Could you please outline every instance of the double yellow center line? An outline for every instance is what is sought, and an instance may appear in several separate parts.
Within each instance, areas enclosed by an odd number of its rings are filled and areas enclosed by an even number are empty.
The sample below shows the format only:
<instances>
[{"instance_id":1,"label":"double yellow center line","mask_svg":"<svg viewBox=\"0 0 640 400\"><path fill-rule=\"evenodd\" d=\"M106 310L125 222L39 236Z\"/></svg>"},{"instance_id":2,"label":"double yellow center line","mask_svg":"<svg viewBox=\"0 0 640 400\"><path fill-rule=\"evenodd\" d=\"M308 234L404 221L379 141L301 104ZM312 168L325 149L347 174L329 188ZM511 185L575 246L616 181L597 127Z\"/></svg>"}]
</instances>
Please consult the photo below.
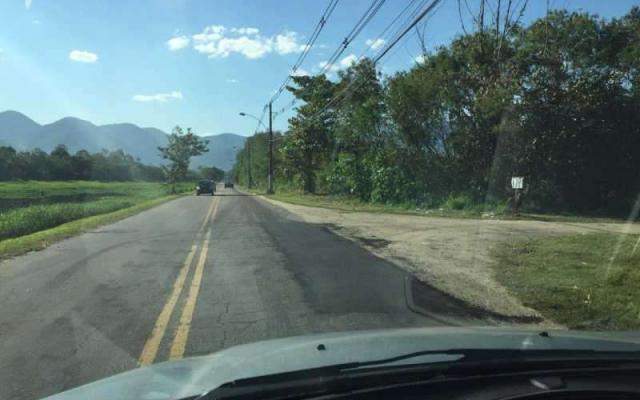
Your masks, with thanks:
<instances>
[{"instance_id":1,"label":"double yellow center line","mask_svg":"<svg viewBox=\"0 0 640 400\"><path fill-rule=\"evenodd\" d=\"M181 294L198 247L197 243L208 224L216 215L220 197L215 197L197 234L196 242L192 246L174 283L172 291L158 317L150 335L145 344L138 360L139 366L146 366L152 364L156 357L161 343L175 307ZM202 279L208 252L211 231L207 231L197 262L189 291L171 347L169 355L170 359L181 359L184 353Z\"/></svg>"}]
</instances>

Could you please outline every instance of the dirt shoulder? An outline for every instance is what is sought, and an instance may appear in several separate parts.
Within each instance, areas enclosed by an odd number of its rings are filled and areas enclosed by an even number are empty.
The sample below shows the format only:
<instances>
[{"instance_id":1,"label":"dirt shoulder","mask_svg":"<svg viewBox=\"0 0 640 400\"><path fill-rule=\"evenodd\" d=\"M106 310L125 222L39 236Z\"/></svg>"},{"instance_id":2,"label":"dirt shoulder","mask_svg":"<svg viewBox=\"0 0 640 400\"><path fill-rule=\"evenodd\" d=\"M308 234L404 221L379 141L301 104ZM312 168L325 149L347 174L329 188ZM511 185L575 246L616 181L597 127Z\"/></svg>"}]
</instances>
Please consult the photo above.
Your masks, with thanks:
<instances>
[{"instance_id":1,"label":"dirt shoulder","mask_svg":"<svg viewBox=\"0 0 640 400\"><path fill-rule=\"evenodd\" d=\"M640 224L544 222L540 221L443 218L381 213L350 212L290 204L259 196L265 201L288 210L309 223L326 225L342 236L359 242L373 253L396 264L412 273L421 280L475 306L510 317L521 317L540 316L536 311L525 306L500 285L494 275L490 250L498 243L508 240L515 240L554 235L583 234L596 232L631 233L640 233Z\"/></svg>"}]
</instances>

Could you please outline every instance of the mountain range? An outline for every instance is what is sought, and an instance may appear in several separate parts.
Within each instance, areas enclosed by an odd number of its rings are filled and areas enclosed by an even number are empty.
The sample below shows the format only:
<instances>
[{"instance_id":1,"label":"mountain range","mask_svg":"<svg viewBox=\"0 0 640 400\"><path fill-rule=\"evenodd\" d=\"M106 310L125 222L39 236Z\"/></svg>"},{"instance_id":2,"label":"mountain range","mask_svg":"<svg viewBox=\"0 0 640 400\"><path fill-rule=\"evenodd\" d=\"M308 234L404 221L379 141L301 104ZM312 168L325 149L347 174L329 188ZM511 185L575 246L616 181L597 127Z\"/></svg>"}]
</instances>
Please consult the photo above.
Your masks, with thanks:
<instances>
[{"instance_id":1,"label":"mountain range","mask_svg":"<svg viewBox=\"0 0 640 400\"><path fill-rule=\"evenodd\" d=\"M120 149L129 154L140 159L144 164L160 165L163 161L156 147L167 145L168 135L164 132L155 128L142 128L130 123L125 123L102 125L96 125L88 121L72 117L66 117L49 124L41 125L20 112L14 111L0 112L0 146L11 146L17 150L31 150L37 148L49 152L59 144L65 144L71 153L83 149L93 153L105 149L110 151ZM202 136L209 141L209 152L192 159L190 167L195 168L202 166L213 166L227 171L231 169L235 160L236 148L244 145L245 137L231 133L223 133L215 135Z\"/></svg>"}]
</instances>

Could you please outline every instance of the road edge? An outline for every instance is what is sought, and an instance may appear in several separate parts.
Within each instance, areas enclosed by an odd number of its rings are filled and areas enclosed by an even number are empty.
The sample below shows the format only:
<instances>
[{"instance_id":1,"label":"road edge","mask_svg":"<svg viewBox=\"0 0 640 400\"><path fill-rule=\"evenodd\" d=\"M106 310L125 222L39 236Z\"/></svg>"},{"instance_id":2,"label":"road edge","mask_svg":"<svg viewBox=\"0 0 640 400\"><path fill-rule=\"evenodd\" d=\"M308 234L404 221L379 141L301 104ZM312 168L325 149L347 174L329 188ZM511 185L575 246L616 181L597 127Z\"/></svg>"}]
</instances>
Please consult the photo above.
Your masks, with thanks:
<instances>
[{"instance_id":1,"label":"road edge","mask_svg":"<svg viewBox=\"0 0 640 400\"><path fill-rule=\"evenodd\" d=\"M146 201L126 208L103 214L96 215L68 222L58 226L23 236L4 240L0 242L0 261L1 261L33 251L43 250L51 245L74 236L84 233L94 228L116 222L165 203L187 195L190 193L184 193L182 194L170 195L155 199Z\"/></svg>"},{"instance_id":2,"label":"road edge","mask_svg":"<svg viewBox=\"0 0 640 400\"><path fill-rule=\"evenodd\" d=\"M412 264L407 260L396 257L389 257L363 242L357 238L351 236L334 227L325 225L325 227L333 233L343 238L354 242L374 255L383 259L392 265L410 275L419 282L460 302L476 312L485 313L487 317L497 322L506 322L517 323L525 325L533 324L537 326L548 326L562 329L565 327L544 316L537 311L532 309L533 313L529 314L509 314L488 308L478 304L471 303L459 297L454 293L444 290L435 286L430 282L419 279L412 271ZM272 205L288 211L283 205L277 203L287 203L273 199L261 194L257 194L249 192L243 192L248 193L265 202ZM424 311L422 307L415 307L415 311L419 312ZM303 206L312 208L314 206Z\"/></svg>"}]
</instances>

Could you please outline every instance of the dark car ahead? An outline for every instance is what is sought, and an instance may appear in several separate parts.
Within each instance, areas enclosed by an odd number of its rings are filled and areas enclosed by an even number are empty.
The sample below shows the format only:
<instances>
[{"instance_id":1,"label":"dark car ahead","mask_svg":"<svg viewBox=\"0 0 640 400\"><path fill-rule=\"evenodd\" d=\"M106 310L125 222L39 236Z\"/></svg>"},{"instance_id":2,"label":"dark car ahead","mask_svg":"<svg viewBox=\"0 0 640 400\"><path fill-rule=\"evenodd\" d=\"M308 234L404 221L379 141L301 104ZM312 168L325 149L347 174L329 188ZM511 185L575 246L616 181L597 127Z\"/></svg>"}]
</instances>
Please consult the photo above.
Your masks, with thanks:
<instances>
[{"instance_id":1,"label":"dark car ahead","mask_svg":"<svg viewBox=\"0 0 640 400\"><path fill-rule=\"evenodd\" d=\"M225 182L224 187L227 188L234 188L234 183L232 182Z\"/></svg>"},{"instance_id":2,"label":"dark car ahead","mask_svg":"<svg viewBox=\"0 0 640 400\"><path fill-rule=\"evenodd\" d=\"M213 196L215 191L215 182L214 182L210 180L201 180L196 187L196 195L198 196L201 194L209 194Z\"/></svg>"}]
</instances>

